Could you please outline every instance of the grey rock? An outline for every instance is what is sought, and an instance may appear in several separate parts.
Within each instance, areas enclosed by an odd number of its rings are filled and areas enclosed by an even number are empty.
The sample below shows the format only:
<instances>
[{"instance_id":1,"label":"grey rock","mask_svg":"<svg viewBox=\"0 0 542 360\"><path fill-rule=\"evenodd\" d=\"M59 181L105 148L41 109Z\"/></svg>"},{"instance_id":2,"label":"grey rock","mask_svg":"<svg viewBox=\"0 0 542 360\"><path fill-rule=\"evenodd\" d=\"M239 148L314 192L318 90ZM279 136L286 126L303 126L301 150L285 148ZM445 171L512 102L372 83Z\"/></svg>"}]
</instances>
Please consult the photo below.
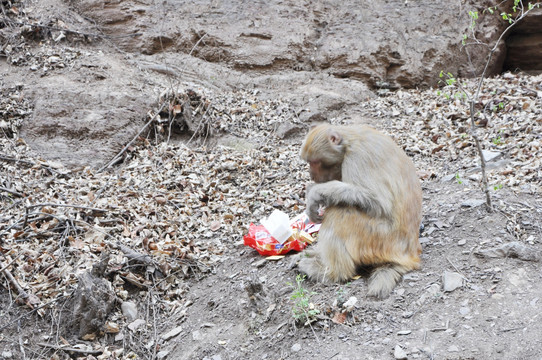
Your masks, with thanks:
<instances>
[{"instance_id":1,"label":"grey rock","mask_svg":"<svg viewBox=\"0 0 542 360\"><path fill-rule=\"evenodd\" d=\"M137 319L138 313L137 308L135 303L128 301L126 301L121 304L121 309L123 314L127 319L130 322L135 321L133 320Z\"/></svg>"},{"instance_id":2,"label":"grey rock","mask_svg":"<svg viewBox=\"0 0 542 360\"><path fill-rule=\"evenodd\" d=\"M200 331L196 330L197 331L192 332L192 339L195 341L201 341L203 339L203 335Z\"/></svg>"},{"instance_id":3,"label":"grey rock","mask_svg":"<svg viewBox=\"0 0 542 360\"><path fill-rule=\"evenodd\" d=\"M486 162L491 162L495 160L496 160L502 156L502 153L488 150L482 150L482 153Z\"/></svg>"},{"instance_id":4,"label":"grey rock","mask_svg":"<svg viewBox=\"0 0 542 360\"><path fill-rule=\"evenodd\" d=\"M167 341L168 340L178 335L182 332L183 328L181 325L170 330L166 333L161 336L162 338L163 339Z\"/></svg>"},{"instance_id":5,"label":"grey rock","mask_svg":"<svg viewBox=\"0 0 542 360\"><path fill-rule=\"evenodd\" d=\"M442 278L443 286L443 290L446 292L450 292L455 290L463 286L463 282L464 280L462 275L458 273L445 271Z\"/></svg>"},{"instance_id":6,"label":"grey rock","mask_svg":"<svg viewBox=\"0 0 542 360\"><path fill-rule=\"evenodd\" d=\"M461 203L461 206L464 207L470 207L474 208L482 205L485 204L486 201L485 200L477 199L469 199Z\"/></svg>"},{"instance_id":7,"label":"grey rock","mask_svg":"<svg viewBox=\"0 0 542 360\"><path fill-rule=\"evenodd\" d=\"M406 352L400 345L396 345L394 351L394 358L398 360L401 360L408 359L407 353Z\"/></svg>"},{"instance_id":8,"label":"grey rock","mask_svg":"<svg viewBox=\"0 0 542 360\"><path fill-rule=\"evenodd\" d=\"M134 332L136 331L142 326L146 324L146 321L142 319L136 319L136 320L132 322L128 325L128 329L129 329Z\"/></svg>"},{"instance_id":9,"label":"grey rock","mask_svg":"<svg viewBox=\"0 0 542 360\"><path fill-rule=\"evenodd\" d=\"M542 252L534 249L520 242L510 242L495 248L484 250L479 250L475 251L475 255L482 257L493 258L497 258L512 257L527 261L539 261L542 257Z\"/></svg>"}]
</instances>

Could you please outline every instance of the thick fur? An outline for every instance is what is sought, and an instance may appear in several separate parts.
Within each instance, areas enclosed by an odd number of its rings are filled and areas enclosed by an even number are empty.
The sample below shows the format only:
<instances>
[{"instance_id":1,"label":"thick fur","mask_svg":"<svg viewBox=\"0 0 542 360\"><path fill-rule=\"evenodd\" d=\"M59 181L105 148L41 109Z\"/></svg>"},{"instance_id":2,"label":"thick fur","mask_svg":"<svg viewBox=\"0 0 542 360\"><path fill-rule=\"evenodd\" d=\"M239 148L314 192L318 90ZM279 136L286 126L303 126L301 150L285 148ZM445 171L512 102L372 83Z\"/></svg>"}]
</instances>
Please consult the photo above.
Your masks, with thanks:
<instances>
[{"instance_id":1,"label":"thick fur","mask_svg":"<svg viewBox=\"0 0 542 360\"><path fill-rule=\"evenodd\" d=\"M341 167L340 181L335 174L334 180L318 183L310 187L307 198L307 212L311 220L322 223L315 249L300 259L299 268L311 278L324 282L334 282L347 281L356 275L357 267L368 266L376 268L369 278L369 295L381 298L387 297L406 272L419 268L421 248L418 238L422 203L421 186L412 162L400 148L388 137L367 126L345 127L335 127L328 125L321 125L310 131L301 150L301 157L313 165L325 159L326 168L311 167L311 175L316 181L327 178L326 170ZM317 214L320 206L326 206L323 218Z\"/></svg>"}]
</instances>

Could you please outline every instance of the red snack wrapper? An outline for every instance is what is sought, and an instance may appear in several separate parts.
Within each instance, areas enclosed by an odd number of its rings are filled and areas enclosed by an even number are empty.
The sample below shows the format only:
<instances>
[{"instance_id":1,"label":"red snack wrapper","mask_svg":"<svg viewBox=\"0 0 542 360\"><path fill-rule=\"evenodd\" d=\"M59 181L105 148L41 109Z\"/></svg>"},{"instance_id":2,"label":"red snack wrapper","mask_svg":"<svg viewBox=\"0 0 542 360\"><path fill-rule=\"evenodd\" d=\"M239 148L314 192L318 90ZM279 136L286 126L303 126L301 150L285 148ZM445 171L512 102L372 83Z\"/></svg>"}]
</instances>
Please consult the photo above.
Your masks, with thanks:
<instances>
[{"instance_id":1,"label":"red snack wrapper","mask_svg":"<svg viewBox=\"0 0 542 360\"><path fill-rule=\"evenodd\" d=\"M301 239L297 239L293 236L287 239L284 244L280 244L276 239L272 237L263 225L250 224L248 234L243 237L245 246L253 247L260 255L267 256L287 254L290 250L301 251L309 244Z\"/></svg>"},{"instance_id":2,"label":"red snack wrapper","mask_svg":"<svg viewBox=\"0 0 542 360\"><path fill-rule=\"evenodd\" d=\"M307 216L305 214L301 214L289 222L291 227L295 233L282 244L272 237L266 228L262 225L250 224L248 234L243 237L245 246L248 246L254 249L261 255L265 256L282 255L287 253L292 250L297 251L302 251L310 243L305 238L305 236L300 236L300 232L306 232L307 234L311 234L315 233L319 230L320 224L315 224L309 221Z\"/></svg>"}]
</instances>

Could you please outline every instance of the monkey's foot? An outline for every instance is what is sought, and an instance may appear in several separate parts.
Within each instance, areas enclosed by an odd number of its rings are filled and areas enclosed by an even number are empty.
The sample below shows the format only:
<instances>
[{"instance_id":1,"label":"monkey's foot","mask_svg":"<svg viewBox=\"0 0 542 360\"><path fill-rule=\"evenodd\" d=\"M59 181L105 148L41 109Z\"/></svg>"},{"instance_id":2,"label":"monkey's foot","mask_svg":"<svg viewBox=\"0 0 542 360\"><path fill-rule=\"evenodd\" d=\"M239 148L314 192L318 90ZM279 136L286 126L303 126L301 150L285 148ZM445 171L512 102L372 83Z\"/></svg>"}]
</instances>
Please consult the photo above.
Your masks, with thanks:
<instances>
[{"instance_id":1,"label":"monkey's foot","mask_svg":"<svg viewBox=\"0 0 542 360\"><path fill-rule=\"evenodd\" d=\"M368 281L368 295L381 299L388 297L393 290L396 285L401 279L406 270L400 266L396 265L391 265L389 266L382 266L374 270Z\"/></svg>"},{"instance_id":2,"label":"monkey's foot","mask_svg":"<svg viewBox=\"0 0 542 360\"><path fill-rule=\"evenodd\" d=\"M304 273L307 274L310 279L320 282L329 282L328 276L326 275L327 271L326 267L322 263L320 257L316 251L306 251L300 254L301 258L298 265L299 270Z\"/></svg>"}]
</instances>

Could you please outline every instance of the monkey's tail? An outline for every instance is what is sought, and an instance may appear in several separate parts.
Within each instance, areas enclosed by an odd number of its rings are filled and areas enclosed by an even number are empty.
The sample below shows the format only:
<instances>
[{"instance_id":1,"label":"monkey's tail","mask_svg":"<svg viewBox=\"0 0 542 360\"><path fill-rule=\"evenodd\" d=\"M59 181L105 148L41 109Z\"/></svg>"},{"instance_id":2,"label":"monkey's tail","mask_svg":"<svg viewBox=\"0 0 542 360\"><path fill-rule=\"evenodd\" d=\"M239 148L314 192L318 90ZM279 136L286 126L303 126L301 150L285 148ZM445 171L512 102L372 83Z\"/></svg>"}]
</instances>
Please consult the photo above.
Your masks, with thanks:
<instances>
[{"instance_id":1,"label":"monkey's tail","mask_svg":"<svg viewBox=\"0 0 542 360\"><path fill-rule=\"evenodd\" d=\"M368 281L368 295L376 297L380 299L387 298L396 285L401 279L403 274L407 273L409 270L403 266L396 264L388 264L377 268L373 271Z\"/></svg>"}]
</instances>

